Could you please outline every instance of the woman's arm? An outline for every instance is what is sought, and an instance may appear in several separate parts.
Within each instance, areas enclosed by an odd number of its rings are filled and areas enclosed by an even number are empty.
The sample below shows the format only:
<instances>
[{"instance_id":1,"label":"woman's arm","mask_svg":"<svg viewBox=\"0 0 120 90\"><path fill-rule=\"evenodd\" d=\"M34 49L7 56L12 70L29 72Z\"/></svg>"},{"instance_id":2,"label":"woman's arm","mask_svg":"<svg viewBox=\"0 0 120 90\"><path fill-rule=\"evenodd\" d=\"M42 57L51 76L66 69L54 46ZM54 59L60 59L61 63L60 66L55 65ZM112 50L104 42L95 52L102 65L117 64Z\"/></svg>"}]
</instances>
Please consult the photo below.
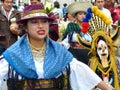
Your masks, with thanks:
<instances>
[{"instance_id":1,"label":"woman's arm","mask_svg":"<svg viewBox=\"0 0 120 90\"><path fill-rule=\"evenodd\" d=\"M101 81L102 82L98 83L97 87L101 89L102 90L115 90L111 88L113 87L108 86L105 82Z\"/></svg>"},{"instance_id":2,"label":"woman's arm","mask_svg":"<svg viewBox=\"0 0 120 90\"><path fill-rule=\"evenodd\" d=\"M90 90L96 86L98 86L100 89L105 90L112 90L108 85L104 83L98 75L94 72L85 64L81 62L76 60L77 59L73 59L71 63L70 64L70 72L71 70L70 77L70 83L73 90Z\"/></svg>"}]
</instances>

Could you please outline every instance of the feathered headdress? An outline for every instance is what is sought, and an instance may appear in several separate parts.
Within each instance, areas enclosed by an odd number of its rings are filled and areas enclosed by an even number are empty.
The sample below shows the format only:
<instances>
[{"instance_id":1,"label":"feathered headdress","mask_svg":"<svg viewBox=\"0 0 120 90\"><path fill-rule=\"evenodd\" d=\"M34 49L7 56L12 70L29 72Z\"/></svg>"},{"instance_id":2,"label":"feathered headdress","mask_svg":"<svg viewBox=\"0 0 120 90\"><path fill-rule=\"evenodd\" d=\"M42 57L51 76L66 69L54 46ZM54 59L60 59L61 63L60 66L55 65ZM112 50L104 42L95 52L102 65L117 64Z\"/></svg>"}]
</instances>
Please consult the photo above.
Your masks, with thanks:
<instances>
[{"instance_id":1,"label":"feathered headdress","mask_svg":"<svg viewBox=\"0 0 120 90\"><path fill-rule=\"evenodd\" d=\"M98 31L104 31L104 33L105 33L110 36L110 37L114 42L118 39L120 32L120 26L117 26L116 30L115 30L114 34L111 34L112 26L111 27L112 23L111 19L110 19L100 10L99 10L97 6L92 6L92 7L87 9L86 15L82 22L82 26L81 31L83 33L89 33L92 37L93 39L93 35ZM87 40L83 40L80 35L77 35L78 41L78 43L82 44L84 46L89 49L91 48L91 42L85 41Z\"/></svg>"},{"instance_id":2,"label":"feathered headdress","mask_svg":"<svg viewBox=\"0 0 120 90\"><path fill-rule=\"evenodd\" d=\"M82 22L82 32L84 33L88 32L91 36L92 35L97 31L102 31L100 30L106 31L107 34L109 31L109 29L111 29L110 25L112 22L103 12L99 10L97 6L92 6L92 7L87 9L87 12L85 17Z\"/></svg>"}]
</instances>

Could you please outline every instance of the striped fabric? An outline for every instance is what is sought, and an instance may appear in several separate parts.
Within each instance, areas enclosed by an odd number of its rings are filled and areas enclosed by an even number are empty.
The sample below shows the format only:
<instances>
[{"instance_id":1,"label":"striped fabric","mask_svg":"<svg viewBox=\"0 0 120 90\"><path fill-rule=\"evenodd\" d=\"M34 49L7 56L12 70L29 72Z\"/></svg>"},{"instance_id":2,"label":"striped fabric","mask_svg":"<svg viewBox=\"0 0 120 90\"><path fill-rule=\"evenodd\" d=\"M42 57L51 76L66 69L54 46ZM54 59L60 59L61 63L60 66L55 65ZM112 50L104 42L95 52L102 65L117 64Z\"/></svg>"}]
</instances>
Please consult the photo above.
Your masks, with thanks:
<instances>
[{"instance_id":1,"label":"striped fabric","mask_svg":"<svg viewBox=\"0 0 120 90\"><path fill-rule=\"evenodd\" d=\"M38 13L32 13L27 15L22 18L23 19L25 19L28 18L26 19L30 18L44 16L42 17L47 17L49 16L45 13L40 12Z\"/></svg>"},{"instance_id":2,"label":"striped fabric","mask_svg":"<svg viewBox=\"0 0 120 90\"><path fill-rule=\"evenodd\" d=\"M18 81L16 82L16 85L19 85L21 89L21 90L34 90L35 89L36 90L36 89L40 89L41 88L41 89L48 89L48 88L58 88L59 87L58 85L59 85L59 83L58 80L55 79L39 79L39 80L21 80L21 81ZM22 83L22 84L21 83ZM21 85L21 86L20 85Z\"/></svg>"}]
</instances>

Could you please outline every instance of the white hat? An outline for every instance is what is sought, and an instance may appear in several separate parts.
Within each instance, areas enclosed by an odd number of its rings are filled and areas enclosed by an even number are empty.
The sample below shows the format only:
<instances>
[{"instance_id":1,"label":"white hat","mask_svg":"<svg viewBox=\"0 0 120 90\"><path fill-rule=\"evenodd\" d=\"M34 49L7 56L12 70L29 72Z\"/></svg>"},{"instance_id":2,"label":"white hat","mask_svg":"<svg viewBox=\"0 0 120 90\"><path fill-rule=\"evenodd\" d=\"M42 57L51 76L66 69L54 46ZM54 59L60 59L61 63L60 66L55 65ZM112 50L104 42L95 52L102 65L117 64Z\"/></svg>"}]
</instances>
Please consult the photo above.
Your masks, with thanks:
<instances>
[{"instance_id":1,"label":"white hat","mask_svg":"<svg viewBox=\"0 0 120 90\"><path fill-rule=\"evenodd\" d=\"M76 13L80 11L82 11L86 12L87 10L87 8L92 7L92 3L88 2L77 2L70 4L67 8L67 12L71 14L73 16L75 16L75 12Z\"/></svg>"}]
</instances>

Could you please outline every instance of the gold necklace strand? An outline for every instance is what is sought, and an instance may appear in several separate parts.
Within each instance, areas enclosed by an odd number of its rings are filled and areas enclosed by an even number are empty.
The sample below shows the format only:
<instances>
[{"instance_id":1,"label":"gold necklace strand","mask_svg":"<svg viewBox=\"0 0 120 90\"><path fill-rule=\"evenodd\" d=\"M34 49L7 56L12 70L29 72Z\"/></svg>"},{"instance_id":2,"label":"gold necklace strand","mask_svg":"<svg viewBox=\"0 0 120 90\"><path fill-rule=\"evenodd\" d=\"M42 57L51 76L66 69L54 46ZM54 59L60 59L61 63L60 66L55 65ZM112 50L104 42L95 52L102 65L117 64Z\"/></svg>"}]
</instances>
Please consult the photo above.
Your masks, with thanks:
<instances>
[{"instance_id":1,"label":"gold necklace strand","mask_svg":"<svg viewBox=\"0 0 120 90\"><path fill-rule=\"evenodd\" d=\"M31 49L33 49L39 51L44 49L45 47L45 42L41 48L37 48L31 44L30 45Z\"/></svg>"},{"instance_id":2,"label":"gold necklace strand","mask_svg":"<svg viewBox=\"0 0 120 90\"><path fill-rule=\"evenodd\" d=\"M30 44L30 45L32 52L32 53L34 60L40 63L43 62L46 50L46 44L45 42L41 48L37 48L33 46Z\"/></svg>"},{"instance_id":3,"label":"gold necklace strand","mask_svg":"<svg viewBox=\"0 0 120 90\"><path fill-rule=\"evenodd\" d=\"M37 51L33 49L32 52L32 53L34 60L40 63L44 61L45 52L46 50L45 49L38 51Z\"/></svg>"}]
</instances>

